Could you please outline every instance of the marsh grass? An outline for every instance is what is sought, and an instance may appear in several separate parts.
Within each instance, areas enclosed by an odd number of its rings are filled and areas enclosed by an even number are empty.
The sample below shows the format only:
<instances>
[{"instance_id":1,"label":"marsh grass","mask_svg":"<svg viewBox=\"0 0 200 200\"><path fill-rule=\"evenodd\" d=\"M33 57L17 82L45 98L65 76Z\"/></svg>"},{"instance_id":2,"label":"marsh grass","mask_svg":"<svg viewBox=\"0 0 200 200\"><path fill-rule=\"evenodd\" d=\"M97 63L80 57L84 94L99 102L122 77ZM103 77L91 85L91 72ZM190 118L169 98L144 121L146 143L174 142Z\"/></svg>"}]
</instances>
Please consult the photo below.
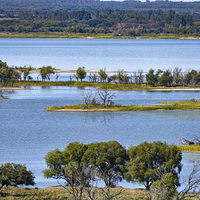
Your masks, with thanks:
<instances>
[{"instance_id":1,"label":"marsh grass","mask_svg":"<svg viewBox=\"0 0 200 200\"><path fill-rule=\"evenodd\" d=\"M187 152L199 152L200 154L200 145L179 145L179 147L184 153L184 151Z\"/></svg>"}]
</instances>

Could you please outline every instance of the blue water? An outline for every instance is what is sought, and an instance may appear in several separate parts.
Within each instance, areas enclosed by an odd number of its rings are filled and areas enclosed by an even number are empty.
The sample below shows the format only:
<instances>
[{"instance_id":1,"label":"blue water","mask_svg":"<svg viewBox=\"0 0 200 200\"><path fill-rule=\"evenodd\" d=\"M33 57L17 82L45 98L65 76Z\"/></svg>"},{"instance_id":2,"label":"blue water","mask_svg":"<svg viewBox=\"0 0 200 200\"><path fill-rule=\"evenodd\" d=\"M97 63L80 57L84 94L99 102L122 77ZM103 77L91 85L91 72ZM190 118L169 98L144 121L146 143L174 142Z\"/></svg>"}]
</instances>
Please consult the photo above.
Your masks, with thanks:
<instances>
[{"instance_id":1,"label":"blue water","mask_svg":"<svg viewBox=\"0 0 200 200\"><path fill-rule=\"evenodd\" d=\"M85 143L105 141L116 140L127 148L131 145L136 145L144 141L150 142L159 140L164 141L170 144L181 144L178 140L181 136L187 138L191 139L196 135L200 137L200 111L164 111L142 112L85 112L50 112L44 111L45 108L56 105L59 106L69 104L75 104L83 102L81 94L86 91L80 88L59 86L57 87L48 87L34 86L28 90L10 91L5 94L11 97L7 100L0 100L0 136L1 140L0 147L0 163L9 162L22 163L27 165L28 169L32 170L36 177L36 187L45 187L51 185L57 185L56 181L52 179L44 179L42 172L46 167L44 158L48 151L58 148L62 150L71 142L77 141ZM199 92L157 92L135 91L114 91L116 94L115 102L123 105L132 104L144 105L148 103L155 103L168 100L173 101L184 99L199 98ZM181 176L182 180L187 177L192 168L192 159L199 160L199 154L183 154L183 160L184 166ZM125 187L140 187L124 182L120 184Z\"/></svg>"},{"instance_id":2,"label":"blue water","mask_svg":"<svg viewBox=\"0 0 200 200\"><path fill-rule=\"evenodd\" d=\"M85 66L87 70L98 70L105 67L108 70L120 70L122 69L130 71L136 71L140 68L147 72L150 68L157 69L159 68L164 69L171 69L176 67L180 67L184 70L192 68L199 69L200 63L200 40L165 40L157 39L153 40L149 39L138 40L134 39L129 39L125 40L121 39L91 39L93 40L85 39L20 39L0 38L0 59L7 62L10 66L18 66L31 65L37 68L49 65L59 69L76 69L81 66Z\"/></svg>"},{"instance_id":3,"label":"blue water","mask_svg":"<svg viewBox=\"0 0 200 200\"><path fill-rule=\"evenodd\" d=\"M10 91L4 93L11 98L7 100L0 100L0 163L13 162L26 164L27 168L33 171L36 177L36 187L44 187L58 184L54 179L44 179L42 172L46 167L44 158L48 151L58 148L62 150L71 142L76 141L86 143L102 141L116 140L128 148L131 145L136 145L144 141L150 142L158 140L165 141L170 144L181 144L178 140L181 136L192 140L195 134L200 137L200 111L165 111L143 112L118 112L114 113L108 112L91 113L87 112L47 112L43 110L50 106L58 106L76 104L83 102L82 93L91 88L61 87L26 87L32 90ZM36 68L49 65L55 68L67 70L76 69L81 66L85 66L86 70L98 70L102 68L106 68L106 70L119 70L136 71L140 68L147 72L150 68L157 69L172 69L179 66L184 71L191 68L199 70L200 62L200 40L102 40L94 39L90 40L86 39L20 39L0 38L0 59L7 62L9 66L18 66L31 65ZM194 99L199 99L200 92L157 92L135 91L113 91L117 97L114 100L116 104L129 105L131 104L140 105L159 103L165 101L174 101ZM184 153L183 156L183 170L180 177L182 181L188 176L192 168L192 160L199 160L199 154ZM69 78L69 74L61 74L58 80L65 80ZM138 185L134 185L124 182L120 184L125 187L139 187ZM36 79L37 74L30 74ZM56 76L52 76L53 81Z\"/></svg>"}]
</instances>

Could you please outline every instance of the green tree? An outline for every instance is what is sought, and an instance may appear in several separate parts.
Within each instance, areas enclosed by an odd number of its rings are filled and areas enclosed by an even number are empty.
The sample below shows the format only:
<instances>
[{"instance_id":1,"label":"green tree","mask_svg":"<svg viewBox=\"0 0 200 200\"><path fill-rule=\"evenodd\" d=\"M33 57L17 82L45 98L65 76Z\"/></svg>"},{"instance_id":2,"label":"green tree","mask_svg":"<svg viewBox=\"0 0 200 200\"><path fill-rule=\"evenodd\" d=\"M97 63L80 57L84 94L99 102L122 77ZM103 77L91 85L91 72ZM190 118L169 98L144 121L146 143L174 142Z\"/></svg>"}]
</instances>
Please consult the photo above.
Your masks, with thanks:
<instances>
[{"instance_id":1,"label":"green tree","mask_svg":"<svg viewBox=\"0 0 200 200\"><path fill-rule=\"evenodd\" d=\"M195 84L199 84L200 82L200 72L198 72L193 78L194 85Z\"/></svg>"},{"instance_id":2,"label":"green tree","mask_svg":"<svg viewBox=\"0 0 200 200\"><path fill-rule=\"evenodd\" d=\"M18 164L12 163L4 163L6 164L1 164L0 169L0 190L5 186L10 186L27 185L34 185L34 177L32 172L27 170L25 166L25 165Z\"/></svg>"},{"instance_id":3,"label":"green tree","mask_svg":"<svg viewBox=\"0 0 200 200\"><path fill-rule=\"evenodd\" d=\"M130 182L136 182L136 181L142 184L146 187L147 190L149 190L153 182L158 180L159 179L156 175L156 173L161 166L165 166L163 168L163 174L170 173L172 173L174 177L178 180L178 174L180 173L181 169L181 160L182 158L181 151L177 146L173 145L168 145L164 143L158 141L158 142L149 143L145 142L138 145L139 146L131 147L129 150L129 155L130 161L127 165L127 172L125 176L126 180Z\"/></svg>"},{"instance_id":4,"label":"green tree","mask_svg":"<svg viewBox=\"0 0 200 200\"><path fill-rule=\"evenodd\" d=\"M120 181L124 178L125 164L128 160L128 155L127 157L126 149L120 144L116 141L110 141L108 142L92 143L88 145L88 148L84 156L84 159L92 166L98 171L97 176L104 181L105 185L109 187L114 187Z\"/></svg>"},{"instance_id":5,"label":"green tree","mask_svg":"<svg viewBox=\"0 0 200 200\"><path fill-rule=\"evenodd\" d=\"M5 86L8 85L10 82L13 86L14 82L15 82L20 79L21 75L16 69L9 67L4 65L4 67L3 65L1 69L0 67L0 81L4 87Z\"/></svg>"},{"instance_id":6,"label":"green tree","mask_svg":"<svg viewBox=\"0 0 200 200\"><path fill-rule=\"evenodd\" d=\"M7 63L2 61L1 59L0 62L0 69L5 68L7 67Z\"/></svg>"},{"instance_id":7,"label":"green tree","mask_svg":"<svg viewBox=\"0 0 200 200\"><path fill-rule=\"evenodd\" d=\"M116 82L117 80L117 75L115 74L111 76L110 79L112 81L116 83L118 82Z\"/></svg>"},{"instance_id":8,"label":"green tree","mask_svg":"<svg viewBox=\"0 0 200 200\"><path fill-rule=\"evenodd\" d=\"M171 85L173 81L173 77L170 71L168 70L165 71L164 70L161 76L158 80L160 85L165 86L171 86Z\"/></svg>"},{"instance_id":9,"label":"green tree","mask_svg":"<svg viewBox=\"0 0 200 200\"><path fill-rule=\"evenodd\" d=\"M123 84L127 84L128 83L130 78L127 73L127 72L123 70L119 70L117 74L117 79L120 84L123 83Z\"/></svg>"},{"instance_id":10,"label":"green tree","mask_svg":"<svg viewBox=\"0 0 200 200\"><path fill-rule=\"evenodd\" d=\"M155 193L157 197L156 199L171 200L175 196L177 187L179 184L178 180L176 179L172 173L165 173L156 181L152 184L151 189L157 192L155 192Z\"/></svg>"},{"instance_id":11,"label":"green tree","mask_svg":"<svg viewBox=\"0 0 200 200\"><path fill-rule=\"evenodd\" d=\"M175 67L173 71L173 81L174 85L177 85L175 86L182 84L183 84L183 80L182 82L183 76L182 69L177 67Z\"/></svg>"},{"instance_id":12,"label":"green tree","mask_svg":"<svg viewBox=\"0 0 200 200\"><path fill-rule=\"evenodd\" d=\"M84 65L83 67L79 67L76 72L77 77L82 81L86 76L86 73Z\"/></svg>"},{"instance_id":13,"label":"green tree","mask_svg":"<svg viewBox=\"0 0 200 200\"><path fill-rule=\"evenodd\" d=\"M23 76L24 81L26 81L27 78L30 73L31 69L32 69L30 65L27 69L26 66L23 70L22 68Z\"/></svg>"},{"instance_id":14,"label":"green tree","mask_svg":"<svg viewBox=\"0 0 200 200\"><path fill-rule=\"evenodd\" d=\"M194 84L194 79L197 74L197 71L193 69L194 70L189 71L185 76L185 80L184 80L186 84Z\"/></svg>"},{"instance_id":15,"label":"green tree","mask_svg":"<svg viewBox=\"0 0 200 200\"><path fill-rule=\"evenodd\" d=\"M152 69L151 68L147 74L146 73L146 78L147 84L153 87L157 85L159 76L162 71L160 70L157 71L155 75L154 72L154 70Z\"/></svg>"},{"instance_id":16,"label":"green tree","mask_svg":"<svg viewBox=\"0 0 200 200\"><path fill-rule=\"evenodd\" d=\"M61 151L58 149L48 152L45 158L48 169L47 169L43 171L45 178L47 178L64 179L67 183L67 184L70 188L69 193L72 194L75 200L81 200L82 198L83 191L84 191L86 187L88 187L90 182L93 177L93 171L91 167L83 160L83 155L84 155L86 151L88 146L84 144L76 142L72 143L71 143L63 150L65 151Z\"/></svg>"},{"instance_id":17,"label":"green tree","mask_svg":"<svg viewBox=\"0 0 200 200\"><path fill-rule=\"evenodd\" d=\"M105 69L100 69L102 70L99 70L98 74L102 83L103 82L107 79L107 74Z\"/></svg>"},{"instance_id":18,"label":"green tree","mask_svg":"<svg viewBox=\"0 0 200 200\"><path fill-rule=\"evenodd\" d=\"M46 80L44 79L50 80L50 77L53 73L54 75L54 68L53 70L52 66L46 66L45 68L45 66L41 68L40 73L41 76L43 81Z\"/></svg>"}]
</instances>

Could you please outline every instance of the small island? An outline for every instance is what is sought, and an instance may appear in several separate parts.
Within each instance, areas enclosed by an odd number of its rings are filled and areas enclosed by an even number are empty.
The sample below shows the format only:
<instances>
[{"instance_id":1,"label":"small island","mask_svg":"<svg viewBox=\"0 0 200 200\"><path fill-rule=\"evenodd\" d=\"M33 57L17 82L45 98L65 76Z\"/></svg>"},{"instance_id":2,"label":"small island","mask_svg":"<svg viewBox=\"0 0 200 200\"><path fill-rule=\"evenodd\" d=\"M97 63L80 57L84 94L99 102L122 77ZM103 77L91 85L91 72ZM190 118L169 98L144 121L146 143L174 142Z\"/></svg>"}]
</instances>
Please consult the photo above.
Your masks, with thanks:
<instances>
[{"instance_id":1,"label":"small island","mask_svg":"<svg viewBox=\"0 0 200 200\"><path fill-rule=\"evenodd\" d=\"M160 104L156 104L140 106L136 105L128 105L124 106L120 105L113 105L93 104L95 105L89 104L69 105L65 106L57 107L56 106L50 107L45 110L50 111L68 111L83 112L87 111L92 112L103 112L107 111L109 112L128 111L154 111L173 110L200 110L200 100L191 99L191 100L175 102L163 102Z\"/></svg>"}]
</instances>

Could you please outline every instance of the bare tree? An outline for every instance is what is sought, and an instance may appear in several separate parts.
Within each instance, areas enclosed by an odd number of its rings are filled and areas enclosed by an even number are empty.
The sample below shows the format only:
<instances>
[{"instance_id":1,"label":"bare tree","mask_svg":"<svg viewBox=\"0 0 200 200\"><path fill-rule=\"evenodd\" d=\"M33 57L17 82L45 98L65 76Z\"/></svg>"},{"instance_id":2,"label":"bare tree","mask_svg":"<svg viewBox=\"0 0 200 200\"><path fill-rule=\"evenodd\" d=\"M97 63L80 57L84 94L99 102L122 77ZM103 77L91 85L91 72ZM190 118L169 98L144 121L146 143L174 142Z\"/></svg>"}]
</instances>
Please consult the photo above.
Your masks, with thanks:
<instances>
[{"instance_id":1,"label":"bare tree","mask_svg":"<svg viewBox=\"0 0 200 200\"><path fill-rule=\"evenodd\" d=\"M139 84L142 85L143 83L143 70L138 70L138 76Z\"/></svg>"},{"instance_id":2,"label":"bare tree","mask_svg":"<svg viewBox=\"0 0 200 200\"><path fill-rule=\"evenodd\" d=\"M87 165L82 165L84 166L80 167L77 165L78 164L72 163L68 169L64 169L63 174L64 174L64 178L67 182L67 186L64 185L58 182L68 193L72 195L74 200L82 200L84 191L88 191L88 189L90 186L90 182L91 180L95 180L96 174L95 176L94 170Z\"/></svg>"},{"instance_id":3,"label":"bare tree","mask_svg":"<svg viewBox=\"0 0 200 200\"><path fill-rule=\"evenodd\" d=\"M182 137L179 139L182 143L182 144L187 145L194 145L196 143L193 141L189 140Z\"/></svg>"},{"instance_id":4,"label":"bare tree","mask_svg":"<svg viewBox=\"0 0 200 200\"><path fill-rule=\"evenodd\" d=\"M187 180L187 183L184 189L178 193L177 192L176 200L180 200L189 199L196 197L196 198L200 199L200 165L194 162L193 165L193 169L189 176Z\"/></svg>"},{"instance_id":5,"label":"bare tree","mask_svg":"<svg viewBox=\"0 0 200 200\"><path fill-rule=\"evenodd\" d=\"M173 75L173 80L174 84L178 85L179 84L183 83L182 77L183 77L182 69L177 67L175 67L172 73Z\"/></svg>"},{"instance_id":6,"label":"bare tree","mask_svg":"<svg viewBox=\"0 0 200 200\"><path fill-rule=\"evenodd\" d=\"M200 141L199 136L198 138L195 134L194 136L194 140L196 145L200 145Z\"/></svg>"},{"instance_id":7,"label":"bare tree","mask_svg":"<svg viewBox=\"0 0 200 200\"><path fill-rule=\"evenodd\" d=\"M76 80L78 81L79 78L78 78L77 74L75 74L73 75Z\"/></svg>"},{"instance_id":8,"label":"bare tree","mask_svg":"<svg viewBox=\"0 0 200 200\"><path fill-rule=\"evenodd\" d=\"M88 106L91 104L92 98L91 100L92 94L92 92L91 91L87 91L87 93L85 93L83 92L82 94L84 102L85 105Z\"/></svg>"},{"instance_id":9,"label":"bare tree","mask_svg":"<svg viewBox=\"0 0 200 200\"><path fill-rule=\"evenodd\" d=\"M58 73L56 73L56 81L58 81L60 74Z\"/></svg>"},{"instance_id":10,"label":"bare tree","mask_svg":"<svg viewBox=\"0 0 200 200\"><path fill-rule=\"evenodd\" d=\"M117 79L120 84L123 84L121 83L125 84L129 83L129 78L131 77L129 77L127 72L123 70L119 70L117 74Z\"/></svg>"},{"instance_id":11,"label":"bare tree","mask_svg":"<svg viewBox=\"0 0 200 200\"><path fill-rule=\"evenodd\" d=\"M74 77L74 75L70 75L69 77L70 81L72 81Z\"/></svg>"},{"instance_id":12,"label":"bare tree","mask_svg":"<svg viewBox=\"0 0 200 200\"><path fill-rule=\"evenodd\" d=\"M98 187L97 186L99 181L97 177L97 173L99 172L93 171L93 176L94 176L90 182L90 187L86 187L85 190L88 196L88 199L91 200L95 200L97 199L97 195L100 196L100 191Z\"/></svg>"},{"instance_id":13,"label":"bare tree","mask_svg":"<svg viewBox=\"0 0 200 200\"><path fill-rule=\"evenodd\" d=\"M137 84L139 83L139 78L138 80L137 72L134 72L134 83Z\"/></svg>"},{"instance_id":14,"label":"bare tree","mask_svg":"<svg viewBox=\"0 0 200 200\"><path fill-rule=\"evenodd\" d=\"M98 76L96 73L90 73L89 76L89 81L92 82L98 82L99 77Z\"/></svg>"},{"instance_id":15,"label":"bare tree","mask_svg":"<svg viewBox=\"0 0 200 200\"><path fill-rule=\"evenodd\" d=\"M193 168L190 174L187 179L184 189L179 192L177 190L178 185L176 185L176 181L177 180L173 179L173 174L171 173L164 174L162 168L163 167L159 168L155 176L159 177L159 180L154 183L153 182L152 189L154 190L149 192L149 199L164 200L168 199L169 200L179 200L190 199L195 198L200 199L200 165L195 163L194 162L193 167Z\"/></svg>"},{"instance_id":16,"label":"bare tree","mask_svg":"<svg viewBox=\"0 0 200 200\"><path fill-rule=\"evenodd\" d=\"M114 93L109 91L106 89L104 90L98 90L98 94L101 101L102 101L102 105L107 106L113 105L114 103L113 99L115 96L115 94Z\"/></svg>"},{"instance_id":17,"label":"bare tree","mask_svg":"<svg viewBox=\"0 0 200 200\"><path fill-rule=\"evenodd\" d=\"M123 189L121 187L120 190L114 193L111 193L111 187L107 186L109 187L101 188L100 188L102 192L102 196L103 195L105 200L111 200L115 198L116 197L121 194Z\"/></svg>"}]
</instances>

